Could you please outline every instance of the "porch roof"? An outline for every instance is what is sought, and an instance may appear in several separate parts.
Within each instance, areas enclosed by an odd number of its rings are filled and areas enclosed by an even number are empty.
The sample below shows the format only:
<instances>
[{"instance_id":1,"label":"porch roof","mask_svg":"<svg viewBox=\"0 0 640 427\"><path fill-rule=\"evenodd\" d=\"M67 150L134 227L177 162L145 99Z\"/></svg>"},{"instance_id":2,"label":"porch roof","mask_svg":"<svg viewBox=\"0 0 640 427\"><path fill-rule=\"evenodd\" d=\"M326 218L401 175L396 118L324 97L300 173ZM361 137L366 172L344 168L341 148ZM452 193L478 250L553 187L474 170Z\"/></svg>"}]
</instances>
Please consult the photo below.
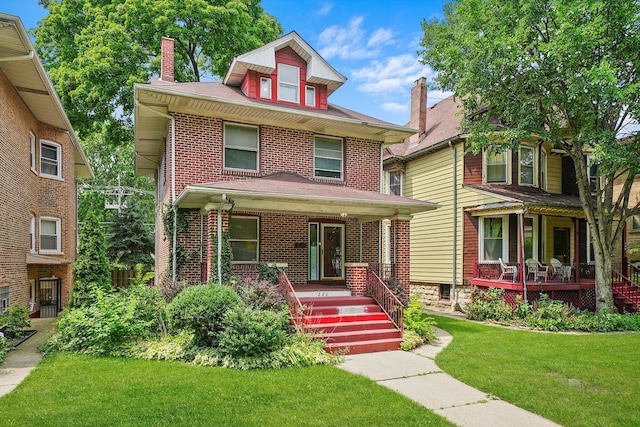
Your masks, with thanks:
<instances>
[{"instance_id":1,"label":"porch roof","mask_svg":"<svg viewBox=\"0 0 640 427\"><path fill-rule=\"evenodd\" d=\"M474 206L465 209L473 215L482 215L494 213L512 213L523 210L531 214L577 217L584 217L584 212L582 208L582 204L579 197L559 194L553 194L537 189L530 191L516 190L511 188L466 184L462 187L481 193L491 195L503 201Z\"/></svg>"},{"instance_id":2,"label":"porch roof","mask_svg":"<svg viewBox=\"0 0 640 427\"><path fill-rule=\"evenodd\" d=\"M439 205L435 203L370 191L356 189L334 184L314 181L296 174L287 172L281 172L265 176L239 181L223 181L191 185L186 187L177 199L176 204L182 208L201 208L207 210L230 207L232 200L234 209L238 211L291 213L307 215L346 216L365 222L383 219L410 219L412 214L436 209Z\"/></svg>"}]
</instances>

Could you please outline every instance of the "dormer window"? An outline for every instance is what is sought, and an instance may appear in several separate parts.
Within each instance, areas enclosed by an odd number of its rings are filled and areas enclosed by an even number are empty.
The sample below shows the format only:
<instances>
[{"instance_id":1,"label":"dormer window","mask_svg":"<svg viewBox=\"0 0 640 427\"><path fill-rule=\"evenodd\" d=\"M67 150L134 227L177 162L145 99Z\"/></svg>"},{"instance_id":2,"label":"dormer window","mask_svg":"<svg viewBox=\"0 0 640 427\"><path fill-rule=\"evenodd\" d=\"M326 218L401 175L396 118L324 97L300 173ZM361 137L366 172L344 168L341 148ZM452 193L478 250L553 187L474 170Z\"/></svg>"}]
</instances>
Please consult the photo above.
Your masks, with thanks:
<instances>
[{"instance_id":1,"label":"dormer window","mask_svg":"<svg viewBox=\"0 0 640 427\"><path fill-rule=\"evenodd\" d=\"M278 64L278 100L295 103L299 103L300 83L300 74L299 67L283 64Z\"/></svg>"},{"instance_id":2,"label":"dormer window","mask_svg":"<svg viewBox=\"0 0 640 427\"><path fill-rule=\"evenodd\" d=\"M488 151L484 151L484 174L486 183L490 183L507 184L507 175L508 165L507 158L508 150L501 152L494 152L486 150Z\"/></svg>"},{"instance_id":3,"label":"dormer window","mask_svg":"<svg viewBox=\"0 0 640 427\"><path fill-rule=\"evenodd\" d=\"M305 97L305 105L311 107L315 107L316 103L316 92L315 87L311 86L306 86Z\"/></svg>"},{"instance_id":4,"label":"dormer window","mask_svg":"<svg viewBox=\"0 0 640 427\"><path fill-rule=\"evenodd\" d=\"M260 79L260 97L266 99L271 99L272 97L272 83L271 78L263 77L261 78Z\"/></svg>"}]
</instances>

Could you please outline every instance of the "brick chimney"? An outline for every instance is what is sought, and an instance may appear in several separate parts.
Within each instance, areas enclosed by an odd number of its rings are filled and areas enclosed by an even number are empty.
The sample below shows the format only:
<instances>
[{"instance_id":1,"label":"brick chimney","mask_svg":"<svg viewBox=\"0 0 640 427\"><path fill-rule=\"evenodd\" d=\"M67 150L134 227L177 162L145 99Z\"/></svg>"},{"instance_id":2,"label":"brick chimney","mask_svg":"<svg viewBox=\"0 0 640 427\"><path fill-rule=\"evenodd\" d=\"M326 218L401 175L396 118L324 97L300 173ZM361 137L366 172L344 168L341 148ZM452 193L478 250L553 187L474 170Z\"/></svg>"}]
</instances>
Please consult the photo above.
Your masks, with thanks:
<instances>
[{"instance_id":1,"label":"brick chimney","mask_svg":"<svg viewBox=\"0 0 640 427\"><path fill-rule=\"evenodd\" d=\"M174 82L174 39L166 37L162 37L161 42L161 67L160 80L167 82Z\"/></svg>"},{"instance_id":2,"label":"brick chimney","mask_svg":"<svg viewBox=\"0 0 640 427\"><path fill-rule=\"evenodd\" d=\"M427 86L425 77L422 77L415 81L411 91L411 113L409 127L415 129L419 129L419 133L411 138L412 141L417 141L422 134L426 132L427 100Z\"/></svg>"}]
</instances>

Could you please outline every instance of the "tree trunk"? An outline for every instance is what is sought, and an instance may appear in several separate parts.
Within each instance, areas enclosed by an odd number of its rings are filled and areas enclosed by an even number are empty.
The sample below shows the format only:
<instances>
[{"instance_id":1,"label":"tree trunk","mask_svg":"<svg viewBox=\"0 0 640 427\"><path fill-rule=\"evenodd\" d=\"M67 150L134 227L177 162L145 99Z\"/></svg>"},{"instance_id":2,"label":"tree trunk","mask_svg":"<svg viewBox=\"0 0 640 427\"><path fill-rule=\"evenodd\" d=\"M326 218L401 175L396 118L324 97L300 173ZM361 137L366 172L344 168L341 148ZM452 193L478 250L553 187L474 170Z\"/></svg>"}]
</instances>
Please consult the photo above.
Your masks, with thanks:
<instances>
[{"instance_id":1,"label":"tree trunk","mask_svg":"<svg viewBox=\"0 0 640 427\"><path fill-rule=\"evenodd\" d=\"M594 248L596 253L595 262L596 260L595 277L596 309L596 313L599 314L605 309L610 312L614 311L612 287L612 261L611 254L605 253L607 251L604 247L602 252Z\"/></svg>"}]
</instances>

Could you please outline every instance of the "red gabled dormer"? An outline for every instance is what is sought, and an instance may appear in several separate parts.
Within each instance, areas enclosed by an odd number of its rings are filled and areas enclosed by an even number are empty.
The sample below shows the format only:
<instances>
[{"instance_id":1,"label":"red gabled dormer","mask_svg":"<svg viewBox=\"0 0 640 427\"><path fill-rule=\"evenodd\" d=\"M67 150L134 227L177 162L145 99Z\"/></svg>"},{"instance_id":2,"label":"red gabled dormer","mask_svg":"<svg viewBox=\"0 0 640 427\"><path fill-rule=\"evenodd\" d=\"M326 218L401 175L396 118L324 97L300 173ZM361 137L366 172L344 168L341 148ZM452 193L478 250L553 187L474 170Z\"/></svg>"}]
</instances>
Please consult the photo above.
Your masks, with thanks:
<instances>
[{"instance_id":1,"label":"red gabled dormer","mask_svg":"<svg viewBox=\"0 0 640 427\"><path fill-rule=\"evenodd\" d=\"M247 97L258 99L285 105L293 105L306 108L327 110L328 106L327 98L346 81L346 77L339 73L329 64L294 31L279 39L235 58L224 80L224 85L239 87Z\"/></svg>"}]
</instances>

